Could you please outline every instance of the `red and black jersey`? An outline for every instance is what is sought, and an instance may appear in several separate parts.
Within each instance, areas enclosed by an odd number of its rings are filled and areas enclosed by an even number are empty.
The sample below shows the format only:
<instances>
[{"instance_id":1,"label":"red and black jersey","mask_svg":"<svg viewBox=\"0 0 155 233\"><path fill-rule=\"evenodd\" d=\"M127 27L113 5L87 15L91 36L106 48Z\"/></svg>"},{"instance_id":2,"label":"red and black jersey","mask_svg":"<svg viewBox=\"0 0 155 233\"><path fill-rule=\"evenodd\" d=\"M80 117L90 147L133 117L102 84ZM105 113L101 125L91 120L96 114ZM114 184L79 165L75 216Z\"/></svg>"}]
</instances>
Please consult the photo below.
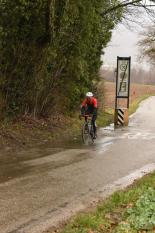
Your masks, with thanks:
<instances>
[{"instance_id":1,"label":"red and black jersey","mask_svg":"<svg viewBox=\"0 0 155 233\"><path fill-rule=\"evenodd\" d=\"M97 103L97 99L94 97L90 98L91 99L86 98L82 103L82 107L91 106L97 108L98 107Z\"/></svg>"},{"instance_id":2,"label":"red and black jersey","mask_svg":"<svg viewBox=\"0 0 155 233\"><path fill-rule=\"evenodd\" d=\"M98 105L97 100L95 97L91 97L90 99L86 98L82 103L82 110L85 110L86 113L91 114L96 114L97 112Z\"/></svg>"}]
</instances>

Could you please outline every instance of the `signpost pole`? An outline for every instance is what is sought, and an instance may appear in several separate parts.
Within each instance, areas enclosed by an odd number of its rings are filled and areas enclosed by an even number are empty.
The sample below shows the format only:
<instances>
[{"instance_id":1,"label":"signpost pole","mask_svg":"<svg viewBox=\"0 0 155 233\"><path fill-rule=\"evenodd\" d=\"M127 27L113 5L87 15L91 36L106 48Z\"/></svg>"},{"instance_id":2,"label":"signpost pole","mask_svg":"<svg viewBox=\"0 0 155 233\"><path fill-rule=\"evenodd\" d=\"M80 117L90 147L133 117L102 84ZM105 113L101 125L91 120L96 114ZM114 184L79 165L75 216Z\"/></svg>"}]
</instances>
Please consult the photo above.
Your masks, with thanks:
<instances>
[{"instance_id":1,"label":"signpost pole","mask_svg":"<svg viewBox=\"0 0 155 233\"><path fill-rule=\"evenodd\" d=\"M129 109L130 93L130 82L131 68L131 57L129 57L129 75L128 88L128 95L127 108Z\"/></svg>"},{"instance_id":2,"label":"signpost pole","mask_svg":"<svg viewBox=\"0 0 155 233\"><path fill-rule=\"evenodd\" d=\"M117 57L117 61L116 80L116 87L115 106L115 117L114 122L115 128L122 126L127 126L128 124L128 112L129 106L130 80L130 75L131 61L131 57ZM123 106L121 99L122 100L126 100L126 106Z\"/></svg>"}]
</instances>

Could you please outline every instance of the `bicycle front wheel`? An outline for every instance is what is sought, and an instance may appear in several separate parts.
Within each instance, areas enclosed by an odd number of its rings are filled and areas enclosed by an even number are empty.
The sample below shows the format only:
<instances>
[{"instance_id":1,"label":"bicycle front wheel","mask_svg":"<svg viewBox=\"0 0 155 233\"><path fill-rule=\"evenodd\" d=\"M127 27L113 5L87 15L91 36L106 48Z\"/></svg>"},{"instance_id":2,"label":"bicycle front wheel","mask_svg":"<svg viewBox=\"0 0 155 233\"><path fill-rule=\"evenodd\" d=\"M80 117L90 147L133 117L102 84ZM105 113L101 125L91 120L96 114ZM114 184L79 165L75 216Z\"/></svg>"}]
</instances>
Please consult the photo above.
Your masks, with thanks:
<instances>
[{"instance_id":1,"label":"bicycle front wheel","mask_svg":"<svg viewBox=\"0 0 155 233\"><path fill-rule=\"evenodd\" d=\"M82 127L82 139L84 144L88 144L89 143L89 139L90 135L89 137L89 131L88 124L86 123L84 123Z\"/></svg>"},{"instance_id":2,"label":"bicycle front wheel","mask_svg":"<svg viewBox=\"0 0 155 233\"><path fill-rule=\"evenodd\" d=\"M85 145L86 144L87 145L93 143L94 139L93 141L93 138L91 134L91 125L87 124L89 123L84 123L82 129L82 139Z\"/></svg>"}]
</instances>

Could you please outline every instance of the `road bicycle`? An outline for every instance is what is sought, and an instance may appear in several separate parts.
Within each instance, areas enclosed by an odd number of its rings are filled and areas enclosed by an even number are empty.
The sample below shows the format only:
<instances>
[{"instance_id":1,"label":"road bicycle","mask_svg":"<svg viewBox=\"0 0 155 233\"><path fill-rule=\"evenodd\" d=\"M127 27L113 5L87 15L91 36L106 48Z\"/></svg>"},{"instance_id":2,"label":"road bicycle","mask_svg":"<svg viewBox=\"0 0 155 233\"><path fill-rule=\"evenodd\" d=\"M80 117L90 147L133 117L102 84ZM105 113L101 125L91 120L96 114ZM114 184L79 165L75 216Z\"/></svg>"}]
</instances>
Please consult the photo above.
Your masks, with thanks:
<instances>
[{"instance_id":1,"label":"road bicycle","mask_svg":"<svg viewBox=\"0 0 155 233\"><path fill-rule=\"evenodd\" d=\"M92 117L89 115L85 115L83 116L84 118L84 123L82 127L82 139L84 143L85 144L94 143L94 137L95 139L94 135L95 137L94 132L94 130L92 122Z\"/></svg>"}]
</instances>

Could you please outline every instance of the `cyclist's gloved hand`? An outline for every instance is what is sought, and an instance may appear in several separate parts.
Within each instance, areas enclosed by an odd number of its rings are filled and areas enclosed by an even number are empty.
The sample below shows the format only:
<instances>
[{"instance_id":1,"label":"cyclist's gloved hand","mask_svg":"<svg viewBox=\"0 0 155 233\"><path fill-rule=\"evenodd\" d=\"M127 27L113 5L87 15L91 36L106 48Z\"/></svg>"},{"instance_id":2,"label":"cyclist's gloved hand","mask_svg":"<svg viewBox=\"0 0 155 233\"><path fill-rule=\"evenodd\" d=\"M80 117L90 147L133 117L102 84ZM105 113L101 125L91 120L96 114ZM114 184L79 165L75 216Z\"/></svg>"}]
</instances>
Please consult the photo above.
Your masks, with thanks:
<instances>
[{"instance_id":1,"label":"cyclist's gloved hand","mask_svg":"<svg viewBox=\"0 0 155 233\"><path fill-rule=\"evenodd\" d=\"M85 108L83 106L81 109L81 115L84 116L85 112Z\"/></svg>"}]
</instances>

